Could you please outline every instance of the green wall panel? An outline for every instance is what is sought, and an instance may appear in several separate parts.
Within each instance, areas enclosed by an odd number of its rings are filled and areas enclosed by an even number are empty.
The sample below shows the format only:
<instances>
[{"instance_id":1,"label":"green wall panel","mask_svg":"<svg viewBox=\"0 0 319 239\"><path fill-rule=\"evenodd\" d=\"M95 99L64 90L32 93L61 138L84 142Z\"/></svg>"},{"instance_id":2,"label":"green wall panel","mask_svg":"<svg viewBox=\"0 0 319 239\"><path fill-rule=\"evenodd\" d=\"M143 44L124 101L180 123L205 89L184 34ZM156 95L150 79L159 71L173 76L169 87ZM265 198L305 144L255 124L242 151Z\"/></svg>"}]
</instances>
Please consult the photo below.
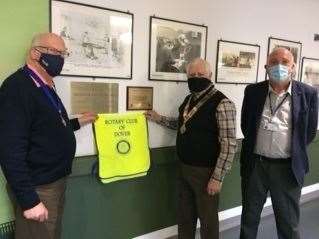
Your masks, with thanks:
<instances>
[{"instance_id":1,"label":"green wall panel","mask_svg":"<svg viewBox=\"0 0 319 239\"><path fill-rule=\"evenodd\" d=\"M174 198L176 198L176 167L172 164L165 165L153 166L147 177L132 180L112 183L108 185L104 185L98 182L94 177L90 176L74 177L69 180L66 207L63 226L63 238L92 238L96 239L101 238L128 239L134 236L157 230L175 224L176 204Z\"/></svg>"},{"instance_id":2,"label":"green wall panel","mask_svg":"<svg viewBox=\"0 0 319 239\"><path fill-rule=\"evenodd\" d=\"M31 42L32 38L36 33L48 31L49 27L49 2L46 0L0 0L0 27L1 31L0 44L0 84L6 77L12 73L19 67L24 64L26 52Z\"/></svg>"}]
</instances>

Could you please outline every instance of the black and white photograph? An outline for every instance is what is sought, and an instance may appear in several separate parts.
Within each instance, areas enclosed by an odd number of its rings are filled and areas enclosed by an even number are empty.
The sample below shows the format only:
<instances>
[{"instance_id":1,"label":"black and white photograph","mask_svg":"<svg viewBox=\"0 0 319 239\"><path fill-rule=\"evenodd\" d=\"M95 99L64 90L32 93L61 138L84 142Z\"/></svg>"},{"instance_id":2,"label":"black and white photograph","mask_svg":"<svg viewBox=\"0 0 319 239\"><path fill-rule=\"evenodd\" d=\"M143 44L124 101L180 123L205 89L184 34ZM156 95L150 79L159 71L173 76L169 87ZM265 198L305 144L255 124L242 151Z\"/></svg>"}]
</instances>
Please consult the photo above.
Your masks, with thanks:
<instances>
[{"instance_id":1,"label":"black and white photograph","mask_svg":"<svg viewBox=\"0 0 319 239\"><path fill-rule=\"evenodd\" d=\"M249 84L257 82L259 61L260 47L261 46L257 45L231 41L220 40L218 41L217 52L216 75L215 82L218 83L241 84Z\"/></svg>"},{"instance_id":2,"label":"black and white photograph","mask_svg":"<svg viewBox=\"0 0 319 239\"><path fill-rule=\"evenodd\" d=\"M301 81L312 86L316 88L319 93L319 59L303 57L302 62L302 66Z\"/></svg>"},{"instance_id":3,"label":"black and white photograph","mask_svg":"<svg viewBox=\"0 0 319 239\"><path fill-rule=\"evenodd\" d=\"M268 52L267 56L274 50L277 48L282 48L282 47L287 49L292 53L294 57L294 61L296 65L296 73L294 76L294 80L299 80L299 74L301 55L302 47L302 43L300 42L282 39L270 37L268 43ZM266 80L267 78L268 77L266 73Z\"/></svg>"},{"instance_id":4,"label":"black and white photograph","mask_svg":"<svg viewBox=\"0 0 319 239\"><path fill-rule=\"evenodd\" d=\"M150 22L150 66L149 79L152 80L181 81L186 81L186 65L197 57L206 58L206 49L207 27L199 25L154 17L151 17Z\"/></svg>"},{"instance_id":5,"label":"black and white photograph","mask_svg":"<svg viewBox=\"0 0 319 239\"><path fill-rule=\"evenodd\" d=\"M104 8L70 2L55 0L51 0L51 30L63 38L70 54L65 60L65 65L61 75L85 76L132 79L132 50L133 18L132 14Z\"/></svg>"}]
</instances>

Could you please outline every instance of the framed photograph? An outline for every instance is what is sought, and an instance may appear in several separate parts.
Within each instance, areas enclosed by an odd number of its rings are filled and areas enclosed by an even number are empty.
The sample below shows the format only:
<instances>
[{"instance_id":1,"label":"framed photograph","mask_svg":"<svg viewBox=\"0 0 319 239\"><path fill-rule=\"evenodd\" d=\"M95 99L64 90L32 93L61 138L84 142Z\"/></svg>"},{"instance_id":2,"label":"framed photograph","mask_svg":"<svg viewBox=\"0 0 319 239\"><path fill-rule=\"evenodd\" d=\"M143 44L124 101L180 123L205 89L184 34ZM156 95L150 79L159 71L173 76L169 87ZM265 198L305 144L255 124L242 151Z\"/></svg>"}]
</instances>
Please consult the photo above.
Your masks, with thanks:
<instances>
[{"instance_id":1,"label":"framed photograph","mask_svg":"<svg viewBox=\"0 0 319 239\"><path fill-rule=\"evenodd\" d=\"M133 29L133 14L105 8L65 1L55 0L51 0L50 4L51 14L50 12L51 27L51 31L59 35L64 39L67 49L70 54L65 60L65 64L61 75L92 77L132 79Z\"/></svg>"},{"instance_id":2,"label":"framed photograph","mask_svg":"<svg viewBox=\"0 0 319 239\"><path fill-rule=\"evenodd\" d=\"M144 87L132 86L128 86L127 89L127 110L152 110L153 108L153 87Z\"/></svg>"},{"instance_id":3,"label":"framed photograph","mask_svg":"<svg viewBox=\"0 0 319 239\"><path fill-rule=\"evenodd\" d=\"M267 58L271 52L277 48L282 47L288 49L292 53L294 57L294 61L296 65L296 74L294 79L297 80L299 80L300 63L301 57L302 48L302 44L301 42L293 41L282 39L270 37L268 41L268 51ZM268 79L267 72L265 78L266 79Z\"/></svg>"},{"instance_id":4,"label":"framed photograph","mask_svg":"<svg viewBox=\"0 0 319 239\"><path fill-rule=\"evenodd\" d=\"M200 25L155 17L150 17L150 39L149 62L149 80L171 81L175 82L182 81L187 81L186 72L186 67L189 62L198 57L206 59L207 30L207 26Z\"/></svg>"},{"instance_id":5,"label":"framed photograph","mask_svg":"<svg viewBox=\"0 0 319 239\"><path fill-rule=\"evenodd\" d=\"M258 74L259 61L260 51L260 46L256 45L238 42L231 41L219 40L217 46L217 54L215 83L238 84L249 84L257 82Z\"/></svg>"},{"instance_id":6,"label":"framed photograph","mask_svg":"<svg viewBox=\"0 0 319 239\"><path fill-rule=\"evenodd\" d=\"M303 57L302 62L301 78L301 82L303 82L312 86L316 88L319 93L319 59Z\"/></svg>"}]
</instances>

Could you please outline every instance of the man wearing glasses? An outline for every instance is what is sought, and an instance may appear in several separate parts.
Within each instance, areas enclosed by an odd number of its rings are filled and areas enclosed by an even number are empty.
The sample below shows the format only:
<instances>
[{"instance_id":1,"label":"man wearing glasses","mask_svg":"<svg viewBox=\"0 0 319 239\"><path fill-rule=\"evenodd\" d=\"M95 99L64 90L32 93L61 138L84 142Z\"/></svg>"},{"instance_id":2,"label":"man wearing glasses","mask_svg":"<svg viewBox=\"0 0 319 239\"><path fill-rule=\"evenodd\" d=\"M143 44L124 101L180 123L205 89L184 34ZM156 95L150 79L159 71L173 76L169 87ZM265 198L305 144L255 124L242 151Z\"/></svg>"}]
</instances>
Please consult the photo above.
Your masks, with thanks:
<instances>
[{"instance_id":1,"label":"man wearing glasses","mask_svg":"<svg viewBox=\"0 0 319 239\"><path fill-rule=\"evenodd\" d=\"M74 157L76 145L74 131L86 124L91 123L96 119L96 115L92 113L84 113L81 117L70 120L64 107L54 88L53 77L58 76L62 70L65 58L68 54L63 39L52 33L46 33L35 36L27 56L26 65L18 70L6 79L0 89L0 130L1 134L0 143L0 163L8 184L8 190L16 207L16 239L56 239L60 238L61 226L66 185L66 178L71 172L72 161Z\"/></svg>"}]
</instances>

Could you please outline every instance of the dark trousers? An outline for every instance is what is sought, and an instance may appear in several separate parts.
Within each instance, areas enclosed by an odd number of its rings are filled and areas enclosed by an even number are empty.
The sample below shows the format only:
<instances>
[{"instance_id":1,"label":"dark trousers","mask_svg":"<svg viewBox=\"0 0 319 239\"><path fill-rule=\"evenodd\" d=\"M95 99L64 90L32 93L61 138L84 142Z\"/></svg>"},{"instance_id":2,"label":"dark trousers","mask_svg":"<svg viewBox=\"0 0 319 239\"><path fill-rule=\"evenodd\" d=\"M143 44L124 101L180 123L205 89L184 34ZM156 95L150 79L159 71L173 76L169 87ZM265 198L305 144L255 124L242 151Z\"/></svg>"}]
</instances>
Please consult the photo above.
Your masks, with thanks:
<instances>
[{"instance_id":1,"label":"dark trousers","mask_svg":"<svg viewBox=\"0 0 319 239\"><path fill-rule=\"evenodd\" d=\"M210 196L207 192L207 185L211 176L212 170L211 168L197 167L181 164L180 165L180 173L178 185L178 239L195 239L197 220L199 218L201 226L200 231L201 239L219 239L219 230L218 209L219 195Z\"/></svg>"},{"instance_id":2,"label":"dark trousers","mask_svg":"<svg viewBox=\"0 0 319 239\"><path fill-rule=\"evenodd\" d=\"M48 211L48 220L42 223L32 220L28 220L23 216L23 212L21 208L16 203L16 201L9 188L9 194L14 204L16 221L15 224L16 225L15 232L15 239L60 239L61 235L61 228L62 218L64 207L66 184L66 177L53 183L45 185L37 186L36 189L42 203L44 204Z\"/></svg>"},{"instance_id":3,"label":"dark trousers","mask_svg":"<svg viewBox=\"0 0 319 239\"><path fill-rule=\"evenodd\" d=\"M291 167L291 162L274 162L262 159L261 157L256 156L256 164L249 178L242 178L242 201L243 207L241 221L241 228L240 239L254 239L257 237L258 227L262 210L268 194L269 192L271 197L276 223L278 239L300 239L299 230L299 224L300 210L299 205L301 193L301 186L298 185L293 174Z\"/></svg>"}]
</instances>

